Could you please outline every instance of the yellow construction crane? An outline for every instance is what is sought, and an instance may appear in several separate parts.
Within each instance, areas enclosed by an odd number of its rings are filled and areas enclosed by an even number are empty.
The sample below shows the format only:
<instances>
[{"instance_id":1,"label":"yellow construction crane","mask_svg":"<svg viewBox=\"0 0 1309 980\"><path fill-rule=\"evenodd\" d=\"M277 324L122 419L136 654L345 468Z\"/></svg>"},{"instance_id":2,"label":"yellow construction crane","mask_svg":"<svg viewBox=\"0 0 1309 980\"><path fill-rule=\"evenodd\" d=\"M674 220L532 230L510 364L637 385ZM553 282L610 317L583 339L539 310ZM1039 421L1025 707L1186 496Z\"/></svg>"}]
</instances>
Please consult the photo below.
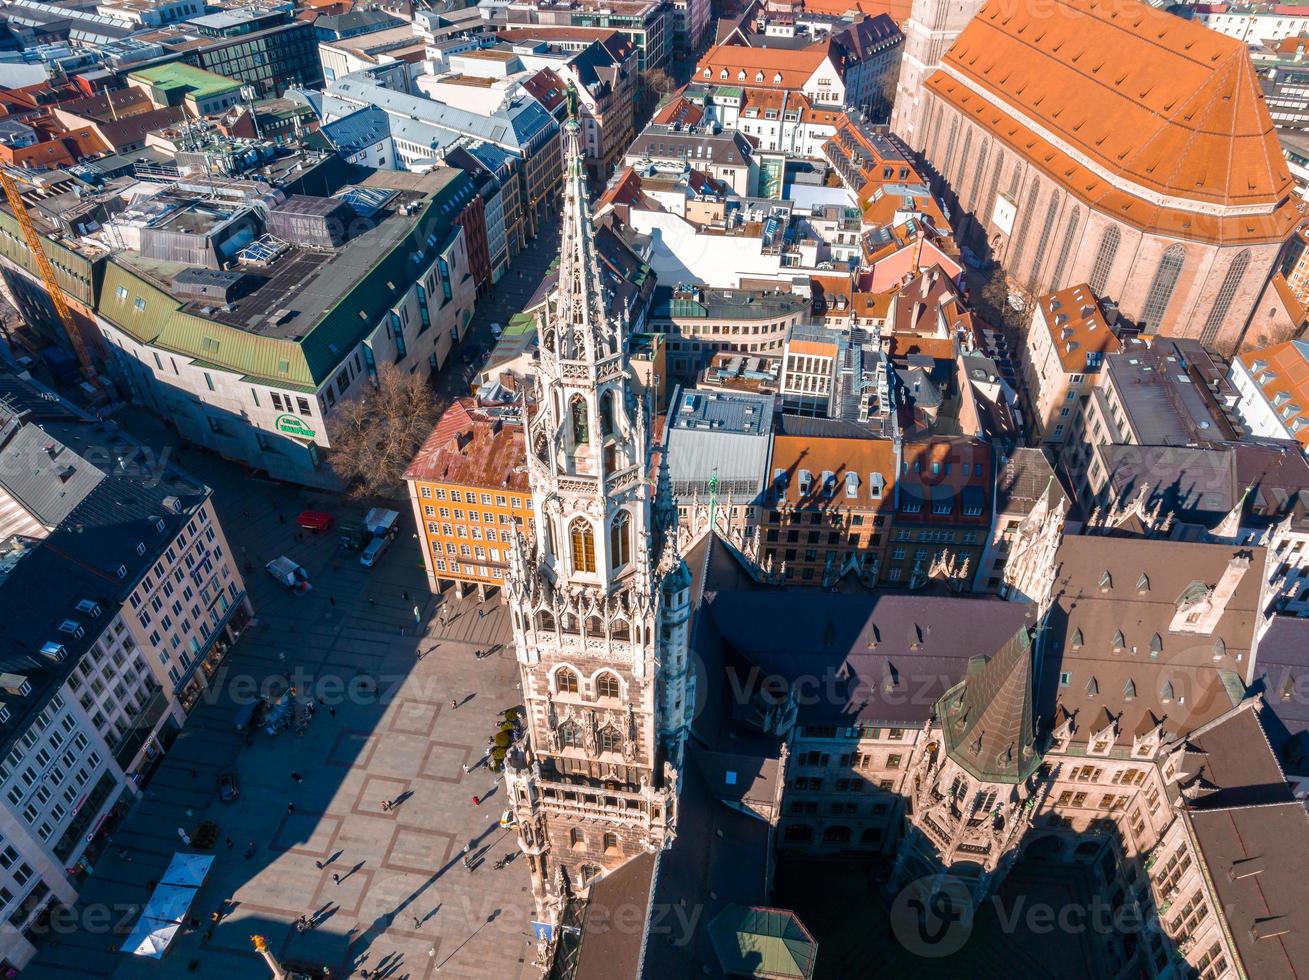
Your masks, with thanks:
<instances>
[{"instance_id":1,"label":"yellow construction crane","mask_svg":"<svg viewBox=\"0 0 1309 980\"><path fill-rule=\"evenodd\" d=\"M84 377L92 383L98 385L92 359L59 283L54 270L45 252L39 235L34 226L18 187L17 179L27 179L4 167L0 167L0 179L5 195L22 231L42 281L48 293L81 366Z\"/></svg>"}]
</instances>

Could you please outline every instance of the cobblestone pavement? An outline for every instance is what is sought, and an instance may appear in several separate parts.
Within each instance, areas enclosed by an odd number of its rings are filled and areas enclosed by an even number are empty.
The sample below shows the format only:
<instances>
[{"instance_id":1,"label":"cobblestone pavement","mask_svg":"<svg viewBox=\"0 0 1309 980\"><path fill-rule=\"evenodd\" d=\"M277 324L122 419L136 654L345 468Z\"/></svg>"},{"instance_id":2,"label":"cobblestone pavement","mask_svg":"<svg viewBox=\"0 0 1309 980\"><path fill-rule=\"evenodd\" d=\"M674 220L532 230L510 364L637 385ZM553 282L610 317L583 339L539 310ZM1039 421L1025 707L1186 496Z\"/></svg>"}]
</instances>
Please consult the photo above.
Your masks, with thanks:
<instances>
[{"instance_id":1,"label":"cobblestone pavement","mask_svg":"<svg viewBox=\"0 0 1309 980\"><path fill-rule=\"evenodd\" d=\"M442 977L535 977L529 926L531 898L521 856L498 872L491 862L516 852L512 833L499 827L504 787L479 761L503 709L520 703L507 614L499 603L429 596L408 511L401 535L376 568L366 569L329 534L315 537L296 530L293 517L306 505L328 510L344 520L360 516L337 501L259 480L216 458L190 449L179 462L215 488L215 502L231 544L252 567L246 581L258 618L235 647L82 891L72 929L45 941L25 978L260 978L269 973L252 949L251 935L264 935L277 955L331 966L334 978L361 974L396 980ZM179 936L159 962L118 952L113 925L129 927L186 832L207 818L219 824L216 861L190 912L201 924ZM249 745L233 726L238 696L271 679L324 698L303 735L257 733ZM315 589L301 598L283 591L260 566L284 553L308 569ZM149 417L128 409L118 420L155 450L176 440ZM218 774L229 768L238 772L240 799L226 806L217 799ZM209 915L227 900L231 910L204 940ZM300 935L293 926L300 915L313 916L316 927ZM466 871L461 861L466 844L476 870Z\"/></svg>"}]
</instances>

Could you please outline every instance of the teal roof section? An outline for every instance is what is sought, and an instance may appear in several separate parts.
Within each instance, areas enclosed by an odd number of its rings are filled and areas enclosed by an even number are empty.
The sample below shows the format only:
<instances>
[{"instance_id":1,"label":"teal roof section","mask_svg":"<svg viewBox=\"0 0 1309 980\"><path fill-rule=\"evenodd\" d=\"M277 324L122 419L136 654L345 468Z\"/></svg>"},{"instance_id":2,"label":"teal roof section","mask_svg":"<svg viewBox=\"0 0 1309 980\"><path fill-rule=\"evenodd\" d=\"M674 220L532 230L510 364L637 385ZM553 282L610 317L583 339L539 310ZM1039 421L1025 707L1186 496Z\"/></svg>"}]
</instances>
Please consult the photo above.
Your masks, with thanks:
<instances>
[{"instance_id":1,"label":"teal roof section","mask_svg":"<svg viewBox=\"0 0 1309 980\"><path fill-rule=\"evenodd\" d=\"M732 905L726 907L708 926L708 933L723 971L729 975L784 980L808 980L813 976L818 945L794 913L780 909Z\"/></svg>"}]
</instances>

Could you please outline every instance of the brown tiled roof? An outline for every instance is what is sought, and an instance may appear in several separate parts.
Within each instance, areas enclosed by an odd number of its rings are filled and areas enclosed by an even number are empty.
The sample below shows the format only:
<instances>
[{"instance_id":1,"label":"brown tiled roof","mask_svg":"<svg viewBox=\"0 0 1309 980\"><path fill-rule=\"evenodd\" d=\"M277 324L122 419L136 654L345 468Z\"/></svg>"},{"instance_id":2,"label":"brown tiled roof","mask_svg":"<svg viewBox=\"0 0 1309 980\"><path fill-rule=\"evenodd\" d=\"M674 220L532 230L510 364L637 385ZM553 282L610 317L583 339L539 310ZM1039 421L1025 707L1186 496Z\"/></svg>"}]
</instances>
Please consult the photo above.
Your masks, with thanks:
<instances>
[{"instance_id":1,"label":"brown tiled roof","mask_svg":"<svg viewBox=\"0 0 1309 980\"><path fill-rule=\"evenodd\" d=\"M833 508L855 507L861 510L875 510L890 507L896 475L894 443L888 439L774 435L770 467L772 471L785 470L787 475L785 502L794 506L821 504L824 500ZM845 480L848 473L855 473L859 478L857 498L846 498ZM823 472L833 473L835 493L829 497L823 497ZM799 473L805 469L812 475L808 496L801 495ZM873 473L880 474L883 482L880 497L875 499L870 493Z\"/></svg>"},{"instance_id":2,"label":"brown tiled roof","mask_svg":"<svg viewBox=\"0 0 1309 980\"><path fill-rule=\"evenodd\" d=\"M1279 980L1303 977L1309 964L1309 906L1304 901L1304 882L1309 876L1309 817L1302 802L1295 800L1267 737L1257 699L1246 702L1202 732L1186 740L1181 782L1183 816L1197 845L1246 976Z\"/></svg>"},{"instance_id":3,"label":"brown tiled roof","mask_svg":"<svg viewBox=\"0 0 1309 980\"><path fill-rule=\"evenodd\" d=\"M524 491L528 488L524 435L521 426L494 419L478 408L470 398L454 401L441 417L405 473L405 479L438 483L450 483Z\"/></svg>"},{"instance_id":4,"label":"brown tiled roof","mask_svg":"<svg viewBox=\"0 0 1309 980\"><path fill-rule=\"evenodd\" d=\"M1095 719L1107 708L1116 719L1121 738L1129 738L1150 711L1173 733L1188 733L1226 712L1233 705L1226 682L1239 681L1249 661L1265 561L1265 549L1157 539L1067 536L1057 553L1053 603L1044 640L1038 711L1049 718L1061 707L1075 718L1075 740L1088 740ZM1211 634L1169 631L1183 594L1214 587L1233 560L1245 555L1251 560Z\"/></svg>"},{"instance_id":5,"label":"brown tiled roof","mask_svg":"<svg viewBox=\"0 0 1309 980\"><path fill-rule=\"evenodd\" d=\"M1080 198L1134 226L1207 241L1284 239L1297 218L1290 194L1292 182L1247 52L1240 42L1141 3L1100 0L1053 0L1053 7L1037 9L991 0L965 29L926 84L932 92L993 133ZM1258 209L1256 214L1202 214L1185 202ZM1148 201L1146 194L1165 195L1173 201ZM1106 180L1082 159L1110 174ZM1048 140L1023 118L1050 133Z\"/></svg>"}]
</instances>

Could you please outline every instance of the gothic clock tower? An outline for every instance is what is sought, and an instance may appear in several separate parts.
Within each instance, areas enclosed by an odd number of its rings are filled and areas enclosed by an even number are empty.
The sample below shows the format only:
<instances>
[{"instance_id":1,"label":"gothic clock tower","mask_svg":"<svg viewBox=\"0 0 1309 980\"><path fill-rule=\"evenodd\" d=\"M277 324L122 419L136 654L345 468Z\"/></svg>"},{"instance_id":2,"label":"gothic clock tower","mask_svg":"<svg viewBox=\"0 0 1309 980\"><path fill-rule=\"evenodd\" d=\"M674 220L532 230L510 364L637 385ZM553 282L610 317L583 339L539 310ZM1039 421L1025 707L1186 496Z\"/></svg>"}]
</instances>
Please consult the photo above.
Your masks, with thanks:
<instances>
[{"instance_id":1,"label":"gothic clock tower","mask_svg":"<svg viewBox=\"0 0 1309 980\"><path fill-rule=\"evenodd\" d=\"M536 534L530 543L520 536L506 582L526 712L524 737L506 756L506 787L531 875L538 920L557 923L566 897L583 893L594 879L642 853L668 844L676 821L677 776L694 697L688 668L689 574L677 550L676 511L665 487L653 495L646 413L628 381L625 326L609 315L593 235L578 124L574 117L564 127L565 200L558 285L538 322L539 362L527 424L528 462Z\"/></svg>"}]
</instances>

